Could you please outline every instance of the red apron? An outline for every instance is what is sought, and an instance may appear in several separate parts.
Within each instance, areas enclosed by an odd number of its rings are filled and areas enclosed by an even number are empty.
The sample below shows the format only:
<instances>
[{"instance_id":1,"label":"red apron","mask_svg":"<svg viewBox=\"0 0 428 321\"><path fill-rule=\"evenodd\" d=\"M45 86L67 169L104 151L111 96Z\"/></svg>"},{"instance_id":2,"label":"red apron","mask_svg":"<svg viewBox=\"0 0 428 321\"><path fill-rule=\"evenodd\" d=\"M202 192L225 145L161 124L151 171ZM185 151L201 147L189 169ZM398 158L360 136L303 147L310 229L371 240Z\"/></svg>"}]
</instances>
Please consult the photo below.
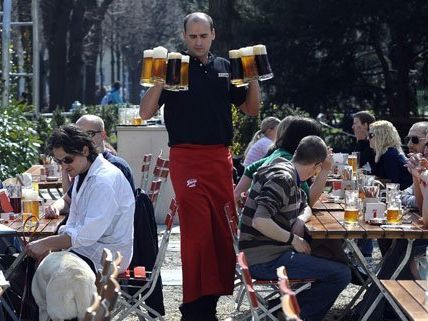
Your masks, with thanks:
<instances>
[{"instance_id":1,"label":"red apron","mask_svg":"<svg viewBox=\"0 0 428 321\"><path fill-rule=\"evenodd\" d=\"M188 303L207 295L229 295L233 293L234 283L234 272L236 260L228 225L224 212L224 205L228 202L233 202L232 159L228 148L221 145L186 145L173 146L170 151L170 173L174 190L179 206L178 210L180 223L182 271L183 277L183 303Z\"/></svg>"}]
</instances>

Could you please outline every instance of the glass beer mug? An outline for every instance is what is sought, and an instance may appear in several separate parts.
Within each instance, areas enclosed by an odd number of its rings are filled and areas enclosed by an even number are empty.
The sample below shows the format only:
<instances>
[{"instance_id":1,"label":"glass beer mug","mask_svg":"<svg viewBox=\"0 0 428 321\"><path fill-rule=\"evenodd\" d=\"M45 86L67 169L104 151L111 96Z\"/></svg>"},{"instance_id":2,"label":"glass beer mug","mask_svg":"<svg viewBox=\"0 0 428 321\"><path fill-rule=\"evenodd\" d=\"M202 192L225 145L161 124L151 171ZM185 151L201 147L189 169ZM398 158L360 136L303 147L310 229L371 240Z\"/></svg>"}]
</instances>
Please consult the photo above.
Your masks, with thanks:
<instances>
[{"instance_id":1,"label":"glass beer mug","mask_svg":"<svg viewBox=\"0 0 428 321\"><path fill-rule=\"evenodd\" d=\"M236 86L238 87L247 85L247 84L244 80L244 74L242 62L241 57L241 51L239 50L230 50L229 53L229 57L231 72L231 83Z\"/></svg>"},{"instance_id":2,"label":"glass beer mug","mask_svg":"<svg viewBox=\"0 0 428 321\"><path fill-rule=\"evenodd\" d=\"M259 80L262 81L267 80L273 78L273 73L270 65L268 60L266 46L264 45L255 45L253 51L254 49L255 60L259 77Z\"/></svg>"},{"instance_id":3,"label":"glass beer mug","mask_svg":"<svg viewBox=\"0 0 428 321\"><path fill-rule=\"evenodd\" d=\"M180 80L179 90L180 90L184 91L189 89L188 85L189 73L189 64L190 56L186 55L182 55L181 60Z\"/></svg>"},{"instance_id":4,"label":"glass beer mug","mask_svg":"<svg viewBox=\"0 0 428 321\"><path fill-rule=\"evenodd\" d=\"M402 214L401 201L399 194L396 195L391 199L387 205L387 212L386 216L388 225L389 224L398 224L400 223Z\"/></svg>"},{"instance_id":5,"label":"glass beer mug","mask_svg":"<svg viewBox=\"0 0 428 321\"><path fill-rule=\"evenodd\" d=\"M168 53L167 67L166 80L164 88L167 90L178 91L180 83L181 65L182 56L179 52L175 52Z\"/></svg>"},{"instance_id":6,"label":"glass beer mug","mask_svg":"<svg viewBox=\"0 0 428 321\"><path fill-rule=\"evenodd\" d=\"M151 87L154 85L152 79L153 56L153 50L149 49L150 50L144 50L143 55L142 69L140 79L140 84L143 86L147 87Z\"/></svg>"},{"instance_id":7,"label":"glass beer mug","mask_svg":"<svg viewBox=\"0 0 428 321\"><path fill-rule=\"evenodd\" d=\"M244 82L247 82L258 79L258 75L257 68L255 60L254 51L253 47L249 46L251 47L245 47L240 49L242 65L243 66Z\"/></svg>"},{"instance_id":8,"label":"glass beer mug","mask_svg":"<svg viewBox=\"0 0 428 321\"><path fill-rule=\"evenodd\" d=\"M164 83L166 79L167 66L166 61L167 63L167 49L163 47L159 46L160 47L155 47L153 50L153 59L152 74L151 81L154 82L159 82Z\"/></svg>"},{"instance_id":9,"label":"glass beer mug","mask_svg":"<svg viewBox=\"0 0 428 321\"><path fill-rule=\"evenodd\" d=\"M357 190L348 190L346 191L345 192L345 204L344 219L344 223L349 224L356 224L358 221L359 214L360 210L360 206L359 193Z\"/></svg>"}]
</instances>

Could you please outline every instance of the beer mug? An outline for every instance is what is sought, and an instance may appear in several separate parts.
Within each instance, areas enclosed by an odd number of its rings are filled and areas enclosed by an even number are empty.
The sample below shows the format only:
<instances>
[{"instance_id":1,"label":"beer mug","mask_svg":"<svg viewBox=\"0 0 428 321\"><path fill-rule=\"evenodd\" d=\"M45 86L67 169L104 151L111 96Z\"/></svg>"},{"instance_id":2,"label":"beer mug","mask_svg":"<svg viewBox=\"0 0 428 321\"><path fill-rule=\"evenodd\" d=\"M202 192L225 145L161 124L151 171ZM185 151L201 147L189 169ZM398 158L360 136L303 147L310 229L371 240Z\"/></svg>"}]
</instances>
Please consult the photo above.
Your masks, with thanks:
<instances>
[{"instance_id":1,"label":"beer mug","mask_svg":"<svg viewBox=\"0 0 428 321\"><path fill-rule=\"evenodd\" d=\"M143 55L142 68L140 80L140 84L143 86L147 87L151 87L154 85L152 79L153 56L153 50L149 49L150 50L144 50Z\"/></svg>"},{"instance_id":2,"label":"beer mug","mask_svg":"<svg viewBox=\"0 0 428 321\"><path fill-rule=\"evenodd\" d=\"M345 193L345 204L344 219L344 223L349 224L355 224L359 221L358 220L360 209L360 201L358 196L359 194L357 190L346 190Z\"/></svg>"},{"instance_id":3,"label":"beer mug","mask_svg":"<svg viewBox=\"0 0 428 321\"><path fill-rule=\"evenodd\" d=\"M231 83L236 86L238 87L247 85L248 84L244 82L244 75L242 63L241 58L241 51L239 50L230 50L229 53L229 57L231 72Z\"/></svg>"},{"instance_id":4,"label":"beer mug","mask_svg":"<svg viewBox=\"0 0 428 321\"><path fill-rule=\"evenodd\" d=\"M155 47L153 50L153 57L152 76L151 78L152 82L159 82L164 83L166 79L167 66L166 61L167 63L167 53L168 53L166 48L159 46L160 47Z\"/></svg>"},{"instance_id":5,"label":"beer mug","mask_svg":"<svg viewBox=\"0 0 428 321\"><path fill-rule=\"evenodd\" d=\"M26 223L30 226L31 226L36 223L39 218L39 210L40 212L39 203L39 197L37 192L32 189L30 189L26 188L22 189L22 218L23 224L29 217L33 217L31 221Z\"/></svg>"},{"instance_id":6,"label":"beer mug","mask_svg":"<svg viewBox=\"0 0 428 321\"><path fill-rule=\"evenodd\" d=\"M400 223L401 218L402 214L401 201L399 194L398 194L390 200L390 201L387 205L387 212L386 216L388 225L389 224L396 224Z\"/></svg>"},{"instance_id":7,"label":"beer mug","mask_svg":"<svg viewBox=\"0 0 428 321\"><path fill-rule=\"evenodd\" d=\"M357 155L351 154L353 155L348 155L348 157L347 162L349 166L352 166L353 175L355 176L357 174L358 164L358 160Z\"/></svg>"},{"instance_id":8,"label":"beer mug","mask_svg":"<svg viewBox=\"0 0 428 321\"><path fill-rule=\"evenodd\" d=\"M5 188L9 197L9 200L13 209L14 214L15 213L21 213L21 206L22 190L22 186L20 185L4 185Z\"/></svg>"},{"instance_id":9,"label":"beer mug","mask_svg":"<svg viewBox=\"0 0 428 321\"><path fill-rule=\"evenodd\" d=\"M390 203L392 199L394 199L399 192L400 184L396 183L386 183L385 187L386 189L386 203L388 204Z\"/></svg>"},{"instance_id":10,"label":"beer mug","mask_svg":"<svg viewBox=\"0 0 428 321\"><path fill-rule=\"evenodd\" d=\"M242 65L243 66L244 82L248 82L253 80L258 79L257 67L256 65L253 47L249 46L251 47L245 47L240 49Z\"/></svg>"},{"instance_id":11,"label":"beer mug","mask_svg":"<svg viewBox=\"0 0 428 321\"><path fill-rule=\"evenodd\" d=\"M270 66L267 55L266 46L262 45L256 45L253 47L258 74L259 75L258 79L262 81L267 80L273 78L273 73Z\"/></svg>"},{"instance_id":12,"label":"beer mug","mask_svg":"<svg viewBox=\"0 0 428 321\"><path fill-rule=\"evenodd\" d=\"M166 80L164 88L167 90L178 91L179 89L180 82L181 64L182 55L180 53L176 52L171 52L169 53L168 54L167 65Z\"/></svg>"},{"instance_id":13,"label":"beer mug","mask_svg":"<svg viewBox=\"0 0 428 321\"><path fill-rule=\"evenodd\" d=\"M179 90L184 90L182 91L188 90L189 69L189 64L190 56L186 55L182 55L181 60L180 79Z\"/></svg>"}]
</instances>

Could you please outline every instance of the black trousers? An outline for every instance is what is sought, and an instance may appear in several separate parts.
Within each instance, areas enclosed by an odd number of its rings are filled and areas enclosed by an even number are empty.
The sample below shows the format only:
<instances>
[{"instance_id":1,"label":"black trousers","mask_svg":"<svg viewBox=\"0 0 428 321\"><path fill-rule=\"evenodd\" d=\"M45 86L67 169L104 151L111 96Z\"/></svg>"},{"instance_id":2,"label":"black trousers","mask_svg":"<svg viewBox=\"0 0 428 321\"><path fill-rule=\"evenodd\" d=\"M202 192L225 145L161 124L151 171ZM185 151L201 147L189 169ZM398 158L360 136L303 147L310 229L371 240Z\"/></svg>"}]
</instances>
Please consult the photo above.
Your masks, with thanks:
<instances>
[{"instance_id":1,"label":"black trousers","mask_svg":"<svg viewBox=\"0 0 428 321\"><path fill-rule=\"evenodd\" d=\"M187 303L181 305L179 309L180 309L182 316L181 321L218 321L216 314L216 308L219 296L203 296L198 299L194 301Z\"/></svg>"}]
</instances>

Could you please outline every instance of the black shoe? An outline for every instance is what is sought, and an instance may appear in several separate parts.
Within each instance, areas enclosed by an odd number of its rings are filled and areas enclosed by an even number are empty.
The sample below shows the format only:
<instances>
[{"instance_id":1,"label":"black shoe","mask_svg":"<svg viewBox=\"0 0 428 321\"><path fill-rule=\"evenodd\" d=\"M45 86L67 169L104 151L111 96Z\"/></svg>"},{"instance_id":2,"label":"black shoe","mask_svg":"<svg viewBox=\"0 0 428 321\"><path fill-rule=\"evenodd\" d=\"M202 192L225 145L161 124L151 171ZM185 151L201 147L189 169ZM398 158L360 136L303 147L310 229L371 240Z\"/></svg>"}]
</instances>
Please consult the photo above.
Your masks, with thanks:
<instances>
[{"instance_id":1,"label":"black shoe","mask_svg":"<svg viewBox=\"0 0 428 321\"><path fill-rule=\"evenodd\" d=\"M366 272L361 269L361 268L357 266L353 266L351 269L351 282L352 284L361 286L366 282L369 277Z\"/></svg>"}]
</instances>

